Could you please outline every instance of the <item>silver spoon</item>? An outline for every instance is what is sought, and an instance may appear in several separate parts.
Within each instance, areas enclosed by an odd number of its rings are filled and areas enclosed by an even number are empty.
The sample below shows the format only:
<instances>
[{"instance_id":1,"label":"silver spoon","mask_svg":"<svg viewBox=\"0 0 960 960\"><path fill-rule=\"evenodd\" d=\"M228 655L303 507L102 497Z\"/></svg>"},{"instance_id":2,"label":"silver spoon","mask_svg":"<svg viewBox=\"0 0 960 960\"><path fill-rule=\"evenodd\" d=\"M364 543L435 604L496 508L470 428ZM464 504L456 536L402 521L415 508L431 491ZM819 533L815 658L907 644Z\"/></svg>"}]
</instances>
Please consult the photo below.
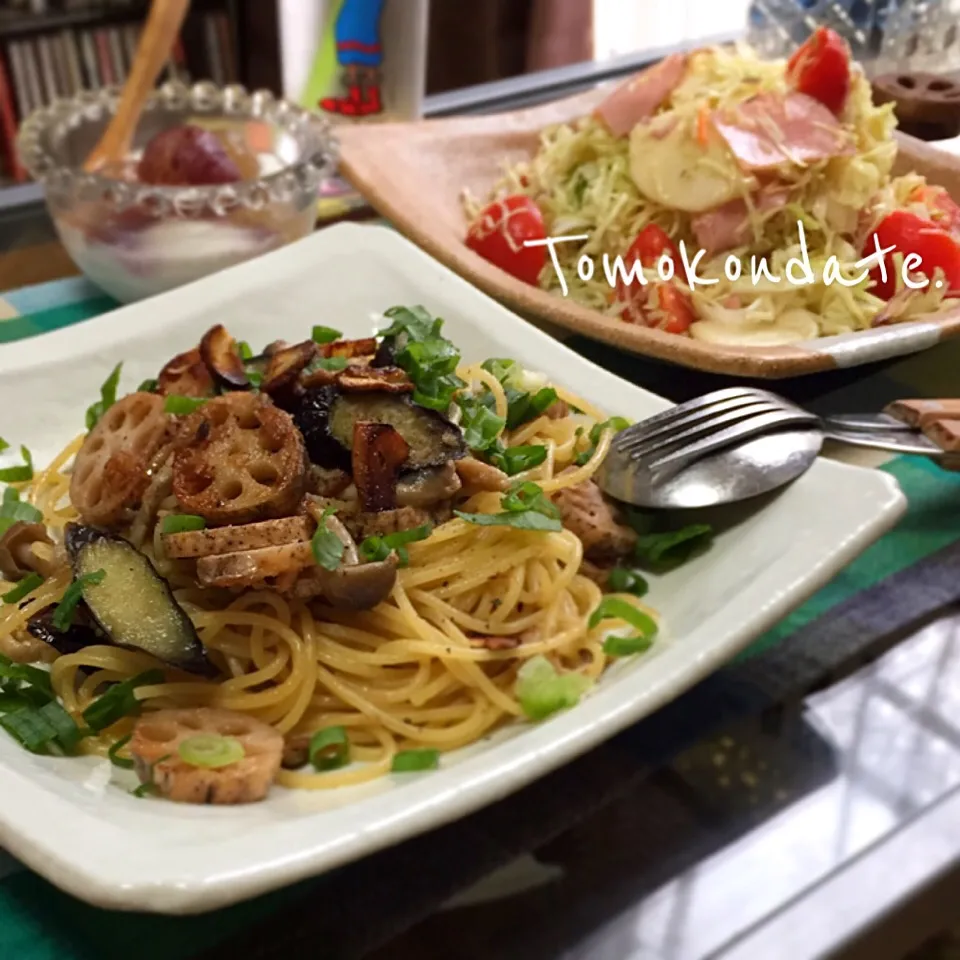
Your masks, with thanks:
<instances>
[{"instance_id":1,"label":"silver spoon","mask_svg":"<svg viewBox=\"0 0 960 960\"><path fill-rule=\"evenodd\" d=\"M824 439L817 417L769 393L727 388L682 404L618 432L595 478L603 490L616 499L642 507L670 509L705 507L743 500L773 491L802 475L815 461Z\"/></svg>"}]
</instances>

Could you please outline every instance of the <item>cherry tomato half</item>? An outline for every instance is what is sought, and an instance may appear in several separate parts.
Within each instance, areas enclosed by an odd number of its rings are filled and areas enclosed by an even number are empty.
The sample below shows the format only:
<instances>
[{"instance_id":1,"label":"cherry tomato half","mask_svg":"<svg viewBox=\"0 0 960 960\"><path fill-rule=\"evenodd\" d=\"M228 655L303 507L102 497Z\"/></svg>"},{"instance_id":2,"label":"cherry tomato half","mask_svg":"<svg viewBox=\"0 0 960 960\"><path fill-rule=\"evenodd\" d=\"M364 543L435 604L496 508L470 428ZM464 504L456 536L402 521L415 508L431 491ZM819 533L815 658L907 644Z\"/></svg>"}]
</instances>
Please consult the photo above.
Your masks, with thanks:
<instances>
[{"instance_id":1,"label":"cherry tomato half","mask_svg":"<svg viewBox=\"0 0 960 960\"><path fill-rule=\"evenodd\" d=\"M910 200L924 204L930 212L930 217L935 225L952 233L960 233L960 206L952 198L945 188L933 185L924 185L916 188L910 195Z\"/></svg>"},{"instance_id":2,"label":"cherry tomato half","mask_svg":"<svg viewBox=\"0 0 960 960\"><path fill-rule=\"evenodd\" d=\"M534 247L524 246L524 241L545 239L546 233L541 211L533 200L523 195L512 195L491 203L481 211L467 232L466 245L482 257L516 278L533 285L537 284L539 275L546 263L547 250L544 245Z\"/></svg>"},{"instance_id":3,"label":"cherry tomato half","mask_svg":"<svg viewBox=\"0 0 960 960\"><path fill-rule=\"evenodd\" d=\"M834 30L821 26L798 48L788 61L787 70L787 79L794 89L819 101L835 114L839 114L844 106L850 85L850 55L846 42Z\"/></svg>"},{"instance_id":4,"label":"cherry tomato half","mask_svg":"<svg viewBox=\"0 0 960 960\"><path fill-rule=\"evenodd\" d=\"M659 328L672 333L685 333L696 317L691 300L671 282L654 282L645 287L636 282L630 286L619 278L614 295L616 300L625 304L620 317L626 322ZM648 224L638 234L624 258L625 267L628 273L637 261L644 267L655 268L665 254L673 261L675 271L680 268L681 262L679 251L667 233L655 224ZM651 290L657 290L657 309L651 307Z\"/></svg>"},{"instance_id":5,"label":"cherry tomato half","mask_svg":"<svg viewBox=\"0 0 960 960\"><path fill-rule=\"evenodd\" d=\"M882 248L893 246L895 251L904 255L915 254L921 258L921 265L910 272L921 273L930 278L937 267L943 270L949 293L960 294L960 242L945 230L940 228L930 220L905 210L897 210L886 216L869 236L863 251L865 256L875 253L874 235ZM882 280L879 266L869 274L874 282L871 292L884 299L890 299L896 291L897 277L891 254L885 257L886 281Z\"/></svg>"}]
</instances>

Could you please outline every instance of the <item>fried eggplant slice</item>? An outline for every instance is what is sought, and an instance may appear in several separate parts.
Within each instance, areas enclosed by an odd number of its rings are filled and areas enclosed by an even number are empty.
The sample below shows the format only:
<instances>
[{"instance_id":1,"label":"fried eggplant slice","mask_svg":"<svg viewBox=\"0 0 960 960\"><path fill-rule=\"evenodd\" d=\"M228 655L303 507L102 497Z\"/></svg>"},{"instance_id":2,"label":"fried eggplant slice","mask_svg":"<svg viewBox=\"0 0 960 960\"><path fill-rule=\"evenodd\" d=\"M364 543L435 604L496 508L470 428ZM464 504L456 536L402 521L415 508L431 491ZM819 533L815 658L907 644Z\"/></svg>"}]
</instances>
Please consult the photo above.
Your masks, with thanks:
<instances>
[{"instance_id":1,"label":"fried eggplant slice","mask_svg":"<svg viewBox=\"0 0 960 960\"><path fill-rule=\"evenodd\" d=\"M182 511L203 517L211 525L237 524L292 515L304 492L306 460L302 437L288 414L275 406L266 396L244 392L234 392L211 400L186 418L181 429L181 441L173 460L173 491Z\"/></svg>"},{"instance_id":2,"label":"fried eggplant slice","mask_svg":"<svg viewBox=\"0 0 960 960\"><path fill-rule=\"evenodd\" d=\"M164 411L164 398L155 394L140 392L125 396L110 407L87 436L75 459L71 477L70 499L85 522L108 527L118 525L129 519L129 511L138 505L150 482L150 470L159 451L169 440L172 418Z\"/></svg>"},{"instance_id":3,"label":"fried eggplant slice","mask_svg":"<svg viewBox=\"0 0 960 960\"><path fill-rule=\"evenodd\" d=\"M109 643L108 639L97 627L84 604L80 604L76 609L72 623L66 631L58 629L53 622L54 606L50 606L39 612L29 619L26 626L28 633L33 637L44 642L60 654L70 654L92 645Z\"/></svg>"},{"instance_id":4,"label":"fried eggplant slice","mask_svg":"<svg viewBox=\"0 0 960 960\"><path fill-rule=\"evenodd\" d=\"M163 535L162 539L167 555L175 559L196 558L258 549L309 540L315 526L309 517L297 516L254 523L213 528Z\"/></svg>"},{"instance_id":5,"label":"fried eggplant slice","mask_svg":"<svg viewBox=\"0 0 960 960\"><path fill-rule=\"evenodd\" d=\"M77 579L101 570L105 573L100 583L87 583L83 590L83 599L94 620L114 645L141 650L168 664L193 673L210 676L217 672L208 659L192 622L177 602L167 582L155 570L148 558L124 539L83 525L71 523L65 528L65 544Z\"/></svg>"},{"instance_id":6,"label":"fried eggplant slice","mask_svg":"<svg viewBox=\"0 0 960 960\"><path fill-rule=\"evenodd\" d=\"M397 500L397 477L409 454L409 446L396 429L385 423L357 421L354 425L352 456L352 468L361 508L366 511L376 512L395 509Z\"/></svg>"},{"instance_id":7,"label":"fried eggplant slice","mask_svg":"<svg viewBox=\"0 0 960 960\"><path fill-rule=\"evenodd\" d=\"M305 391L293 418L303 435L310 458L313 462L326 467L350 468L355 422L387 423L398 431L410 448L406 467L411 470L443 465L466 455L467 451L460 428L436 411L414 404L405 396L380 392L342 393L334 386Z\"/></svg>"},{"instance_id":8,"label":"fried eggplant slice","mask_svg":"<svg viewBox=\"0 0 960 960\"><path fill-rule=\"evenodd\" d=\"M236 341L222 324L217 324L206 332L200 343L199 353L215 381L228 390L248 390L251 385L237 347Z\"/></svg>"},{"instance_id":9,"label":"fried eggplant slice","mask_svg":"<svg viewBox=\"0 0 960 960\"><path fill-rule=\"evenodd\" d=\"M165 365L160 372L157 382L158 392L165 397L173 395L200 398L214 396L216 392L213 379L207 366L201 357L199 348L194 348L176 356Z\"/></svg>"}]
</instances>

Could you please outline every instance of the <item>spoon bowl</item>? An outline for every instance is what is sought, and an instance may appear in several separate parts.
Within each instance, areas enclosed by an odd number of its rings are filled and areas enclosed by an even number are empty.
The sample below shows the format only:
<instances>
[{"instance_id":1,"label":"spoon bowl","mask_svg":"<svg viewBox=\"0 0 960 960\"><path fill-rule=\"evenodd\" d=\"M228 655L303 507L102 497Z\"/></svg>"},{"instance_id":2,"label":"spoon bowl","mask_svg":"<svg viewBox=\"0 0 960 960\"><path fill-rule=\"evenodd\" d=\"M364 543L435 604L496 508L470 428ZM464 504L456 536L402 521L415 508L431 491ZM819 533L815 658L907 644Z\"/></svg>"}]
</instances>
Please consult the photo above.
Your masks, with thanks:
<instances>
[{"instance_id":1,"label":"spoon bowl","mask_svg":"<svg viewBox=\"0 0 960 960\"><path fill-rule=\"evenodd\" d=\"M605 493L623 502L642 507L664 509L691 509L741 501L773 491L795 480L812 466L822 447L824 436L819 429L804 428L786 430L763 435L703 457L677 473L651 471L638 467L635 461L612 449L597 472L596 480Z\"/></svg>"}]
</instances>

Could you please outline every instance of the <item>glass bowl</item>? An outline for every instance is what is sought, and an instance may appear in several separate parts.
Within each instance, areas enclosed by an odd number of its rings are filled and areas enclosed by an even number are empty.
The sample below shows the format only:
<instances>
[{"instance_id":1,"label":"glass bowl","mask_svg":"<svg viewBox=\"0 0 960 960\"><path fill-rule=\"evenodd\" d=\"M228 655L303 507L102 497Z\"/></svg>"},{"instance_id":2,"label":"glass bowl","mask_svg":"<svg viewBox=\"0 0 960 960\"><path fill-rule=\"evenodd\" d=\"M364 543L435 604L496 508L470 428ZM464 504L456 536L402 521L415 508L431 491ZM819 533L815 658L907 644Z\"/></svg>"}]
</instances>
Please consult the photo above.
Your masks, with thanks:
<instances>
[{"instance_id":1,"label":"glass bowl","mask_svg":"<svg viewBox=\"0 0 960 960\"><path fill-rule=\"evenodd\" d=\"M23 166L44 188L47 206L62 242L76 264L90 280L119 301L130 302L165 291L305 237L314 227L319 184L334 172L338 151L327 121L266 91L249 92L239 85L221 87L205 81L191 86L168 82L149 97L134 138L130 155L112 174L83 172L82 165L116 110L119 88L83 92L32 113L21 126L16 145ZM252 177L235 183L206 186L151 186L135 180L136 163L145 145L156 133L188 122L214 130Z\"/></svg>"}]
</instances>

